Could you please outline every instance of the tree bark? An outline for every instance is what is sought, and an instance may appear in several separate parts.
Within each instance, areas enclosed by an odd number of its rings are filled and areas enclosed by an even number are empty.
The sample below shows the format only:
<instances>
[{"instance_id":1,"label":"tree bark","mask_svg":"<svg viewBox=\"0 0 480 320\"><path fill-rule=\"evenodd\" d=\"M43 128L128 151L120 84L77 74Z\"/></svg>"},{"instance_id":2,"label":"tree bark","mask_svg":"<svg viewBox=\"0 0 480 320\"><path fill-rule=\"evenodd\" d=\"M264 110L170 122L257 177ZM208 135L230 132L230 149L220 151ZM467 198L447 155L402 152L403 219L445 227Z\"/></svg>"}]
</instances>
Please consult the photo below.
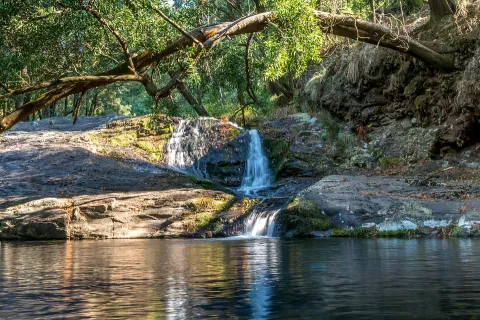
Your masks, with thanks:
<instances>
[{"instance_id":1,"label":"tree bark","mask_svg":"<svg viewBox=\"0 0 480 320\"><path fill-rule=\"evenodd\" d=\"M210 117L210 114L208 112L187 89L182 81L179 81L177 85L177 89L191 106L199 116L208 117Z\"/></svg>"}]
</instances>

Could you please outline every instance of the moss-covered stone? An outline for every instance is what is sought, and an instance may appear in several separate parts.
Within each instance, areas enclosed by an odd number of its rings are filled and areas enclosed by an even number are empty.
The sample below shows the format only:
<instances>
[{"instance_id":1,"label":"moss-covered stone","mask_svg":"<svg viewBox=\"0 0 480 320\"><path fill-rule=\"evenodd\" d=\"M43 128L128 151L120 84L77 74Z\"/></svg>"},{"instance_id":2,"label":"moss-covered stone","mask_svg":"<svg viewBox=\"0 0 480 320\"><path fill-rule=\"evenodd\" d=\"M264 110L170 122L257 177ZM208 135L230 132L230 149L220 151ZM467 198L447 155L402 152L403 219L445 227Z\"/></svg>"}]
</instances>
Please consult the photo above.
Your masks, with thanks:
<instances>
[{"instance_id":1,"label":"moss-covered stone","mask_svg":"<svg viewBox=\"0 0 480 320\"><path fill-rule=\"evenodd\" d=\"M282 169L290 150L291 142L281 139L264 139L263 142L264 149L266 154L269 159L276 176L277 176L281 173Z\"/></svg>"},{"instance_id":2,"label":"moss-covered stone","mask_svg":"<svg viewBox=\"0 0 480 320\"><path fill-rule=\"evenodd\" d=\"M411 229L387 230L380 231L377 227L370 228L358 227L359 228L349 229L337 228L332 230L330 234L331 237L343 237L366 238L378 238L387 237L406 238L417 237L421 235L421 233L419 230Z\"/></svg>"},{"instance_id":3,"label":"moss-covered stone","mask_svg":"<svg viewBox=\"0 0 480 320\"><path fill-rule=\"evenodd\" d=\"M423 110L427 105L427 96L425 95L420 95L415 98L414 105L415 103L416 110Z\"/></svg>"},{"instance_id":4,"label":"moss-covered stone","mask_svg":"<svg viewBox=\"0 0 480 320\"><path fill-rule=\"evenodd\" d=\"M410 82L404 89L404 94L406 97L410 97L415 94L417 87L415 83L414 82Z\"/></svg>"},{"instance_id":5,"label":"moss-covered stone","mask_svg":"<svg viewBox=\"0 0 480 320\"><path fill-rule=\"evenodd\" d=\"M284 229L285 233L293 230L295 236L309 236L312 231L316 231L327 230L331 228L331 218L325 215L319 207L317 203L305 199L295 198L288 205L281 217L281 224Z\"/></svg>"},{"instance_id":6,"label":"moss-covered stone","mask_svg":"<svg viewBox=\"0 0 480 320\"><path fill-rule=\"evenodd\" d=\"M117 147L117 146L121 147L125 147L135 142L137 138L136 132L132 131L127 131L125 132L119 132L119 133L112 136L108 141L113 147Z\"/></svg>"},{"instance_id":7,"label":"moss-covered stone","mask_svg":"<svg viewBox=\"0 0 480 320\"><path fill-rule=\"evenodd\" d=\"M202 196L192 199L189 205L192 213L185 217L183 221L185 228L186 233L196 233L202 230L210 231L214 231L218 228L220 228L219 214L231 206L234 199L233 195L223 194L220 196Z\"/></svg>"},{"instance_id":8,"label":"moss-covered stone","mask_svg":"<svg viewBox=\"0 0 480 320\"><path fill-rule=\"evenodd\" d=\"M121 158L142 158L147 161L156 163L163 160L164 147L173 132L174 122L172 118L164 115L149 115L147 116L137 117L118 120L108 123L106 129L96 131L88 133L87 138L97 146L96 152L110 156L117 155Z\"/></svg>"}]
</instances>

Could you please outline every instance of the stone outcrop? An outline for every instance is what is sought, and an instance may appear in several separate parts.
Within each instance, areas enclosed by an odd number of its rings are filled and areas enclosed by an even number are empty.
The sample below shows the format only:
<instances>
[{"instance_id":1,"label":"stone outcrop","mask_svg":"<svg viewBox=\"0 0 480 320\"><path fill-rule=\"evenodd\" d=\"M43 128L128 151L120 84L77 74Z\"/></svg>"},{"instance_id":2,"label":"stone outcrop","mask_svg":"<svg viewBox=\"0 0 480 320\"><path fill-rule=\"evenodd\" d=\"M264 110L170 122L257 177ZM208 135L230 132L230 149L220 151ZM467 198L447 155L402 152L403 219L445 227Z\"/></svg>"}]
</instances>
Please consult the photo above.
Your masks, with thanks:
<instances>
[{"instance_id":1,"label":"stone outcrop","mask_svg":"<svg viewBox=\"0 0 480 320\"><path fill-rule=\"evenodd\" d=\"M31 123L22 123L0 137L0 175L0 239L68 239L170 237L181 237L198 236L216 222L222 213L229 209L236 200L232 194L213 184L171 170L161 166L161 160L144 145L150 142L153 150L160 150L171 131L172 119L166 117L156 118L142 117L112 121L111 117L80 118L76 126L71 126L71 119L49 119ZM245 214L244 209L235 214Z\"/></svg>"},{"instance_id":2,"label":"stone outcrop","mask_svg":"<svg viewBox=\"0 0 480 320\"><path fill-rule=\"evenodd\" d=\"M378 231L393 234L407 230L412 230L420 234L437 234L445 229L458 235L465 235L478 236L480 232L480 192L476 191L467 195L456 190L455 186L451 185L423 186L415 181L409 181L404 179L391 177L357 176L338 175L328 176L312 186L299 193L297 201L303 202L303 212L304 217L312 217L317 219L317 224L323 225L323 229L342 229L347 231L362 228L367 229L374 228Z\"/></svg>"}]
</instances>

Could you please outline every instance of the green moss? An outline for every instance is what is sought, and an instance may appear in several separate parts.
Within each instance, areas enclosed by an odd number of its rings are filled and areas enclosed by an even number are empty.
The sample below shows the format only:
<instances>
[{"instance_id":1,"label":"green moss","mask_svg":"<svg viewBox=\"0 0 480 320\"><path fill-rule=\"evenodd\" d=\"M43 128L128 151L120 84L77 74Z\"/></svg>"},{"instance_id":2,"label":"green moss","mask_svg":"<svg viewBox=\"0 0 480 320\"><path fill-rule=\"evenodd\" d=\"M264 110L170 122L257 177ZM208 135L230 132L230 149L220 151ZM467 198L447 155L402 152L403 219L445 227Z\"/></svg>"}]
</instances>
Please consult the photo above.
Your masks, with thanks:
<instances>
[{"instance_id":1,"label":"green moss","mask_svg":"<svg viewBox=\"0 0 480 320\"><path fill-rule=\"evenodd\" d=\"M201 196L193 199L190 204L190 207L193 213L184 219L184 224L187 232L194 233L206 229L213 232L216 227L220 228L219 223L221 223L218 217L219 214L230 207L234 200L234 195L223 195L218 197L210 196Z\"/></svg>"},{"instance_id":2,"label":"green moss","mask_svg":"<svg viewBox=\"0 0 480 320\"><path fill-rule=\"evenodd\" d=\"M404 162L401 158L390 156L382 156L382 157L378 159L378 163L381 169L386 169L399 165L403 164Z\"/></svg>"},{"instance_id":3,"label":"green moss","mask_svg":"<svg viewBox=\"0 0 480 320\"><path fill-rule=\"evenodd\" d=\"M114 135L109 139L109 143L113 146L125 147L135 142L137 138L136 132L132 131L124 131L126 132L121 132Z\"/></svg>"},{"instance_id":4,"label":"green moss","mask_svg":"<svg viewBox=\"0 0 480 320\"><path fill-rule=\"evenodd\" d=\"M281 218L281 225L286 229L285 231L295 230L295 236L308 236L313 231L327 230L331 228L331 218L325 215L320 209L317 203L305 199L295 198L288 205Z\"/></svg>"},{"instance_id":5,"label":"green moss","mask_svg":"<svg viewBox=\"0 0 480 320\"><path fill-rule=\"evenodd\" d=\"M404 90L404 94L406 97L410 97L415 94L417 87L416 89L416 85L413 81L406 86Z\"/></svg>"},{"instance_id":6,"label":"green moss","mask_svg":"<svg viewBox=\"0 0 480 320\"><path fill-rule=\"evenodd\" d=\"M427 105L427 96L423 95L419 95L421 96L417 96L414 102L415 106L417 110L421 110L425 108Z\"/></svg>"},{"instance_id":7,"label":"green moss","mask_svg":"<svg viewBox=\"0 0 480 320\"><path fill-rule=\"evenodd\" d=\"M197 181L196 183L202 187L202 188L207 190L211 190L215 189L215 187L214 183L210 181L197 179Z\"/></svg>"},{"instance_id":8,"label":"green moss","mask_svg":"<svg viewBox=\"0 0 480 320\"><path fill-rule=\"evenodd\" d=\"M164 143L166 143L162 140L158 140L156 141L148 139L144 139L137 141L137 146L141 149L149 153L152 161L157 162L161 160L163 156L163 151Z\"/></svg>"},{"instance_id":9,"label":"green moss","mask_svg":"<svg viewBox=\"0 0 480 320\"><path fill-rule=\"evenodd\" d=\"M377 227L371 228L358 227L354 229L349 229L337 228L331 231L331 237L342 237L365 238L378 238L387 237L408 238L420 236L420 232L417 230L408 230L404 229L394 230L386 230L380 231Z\"/></svg>"},{"instance_id":10,"label":"green moss","mask_svg":"<svg viewBox=\"0 0 480 320\"><path fill-rule=\"evenodd\" d=\"M210 211L219 212L223 211L234 197L233 195L225 195L225 197L220 197L202 196L195 198L191 201L191 207L194 212L199 212Z\"/></svg>"},{"instance_id":11,"label":"green moss","mask_svg":"<svg viewBox=\"0 0 480 320\"><path fill-rule=\"evenodd\" d=\"M263 144L266 154L269 159L272 166L275 170L276 174L280 173L283 166L286 161L285 159L289 155L291 143L284 139L264 139Z\"/></svg>"}]
</instances>

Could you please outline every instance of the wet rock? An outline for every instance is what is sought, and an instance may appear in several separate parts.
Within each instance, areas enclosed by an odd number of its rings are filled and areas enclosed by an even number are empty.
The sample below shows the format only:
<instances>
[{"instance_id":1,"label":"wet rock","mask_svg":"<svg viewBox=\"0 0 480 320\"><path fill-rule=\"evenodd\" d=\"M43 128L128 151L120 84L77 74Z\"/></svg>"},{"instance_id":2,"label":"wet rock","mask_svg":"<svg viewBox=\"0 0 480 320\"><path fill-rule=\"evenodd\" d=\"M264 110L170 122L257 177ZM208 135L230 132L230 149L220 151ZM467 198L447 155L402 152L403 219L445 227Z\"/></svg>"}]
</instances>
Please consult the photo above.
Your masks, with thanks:
<instances>
[{"instance_id":1,"label":"wet rock","mask_svg":"<svg viewBox=\"0 0 480 320\"><path fill-rule=\"evenodd\" d=\"M457 117L450 117L445 123L441 125L435 136L435 141L431 148L433 154L442 156L449 150L447 149L456 150L461 149L471 144L480 140L480 135L477 134L480 132L480 124L476 115L467 111Z\"/></svg>"},{"instance_id":2,"label":"wet rock","mask_svg":"<svg viewBox=\"0 0 480 320\"><path fill-rule=\"evenodd\" d=\"M424 188L406 183L401 179L365 176L338 176L327 176L314 185L301 192L299 198L315 202L324 213L331 218L332 227L348 229L369 226L374 226L381 231L414 230L420 227L441 228L454 223L471 230L480 220L480 215L474 209L480 207L480 198L473 195L471 200L453 200L434 198L434 194L442 191L442 187Z\"/></svg>"}]
</instances>

